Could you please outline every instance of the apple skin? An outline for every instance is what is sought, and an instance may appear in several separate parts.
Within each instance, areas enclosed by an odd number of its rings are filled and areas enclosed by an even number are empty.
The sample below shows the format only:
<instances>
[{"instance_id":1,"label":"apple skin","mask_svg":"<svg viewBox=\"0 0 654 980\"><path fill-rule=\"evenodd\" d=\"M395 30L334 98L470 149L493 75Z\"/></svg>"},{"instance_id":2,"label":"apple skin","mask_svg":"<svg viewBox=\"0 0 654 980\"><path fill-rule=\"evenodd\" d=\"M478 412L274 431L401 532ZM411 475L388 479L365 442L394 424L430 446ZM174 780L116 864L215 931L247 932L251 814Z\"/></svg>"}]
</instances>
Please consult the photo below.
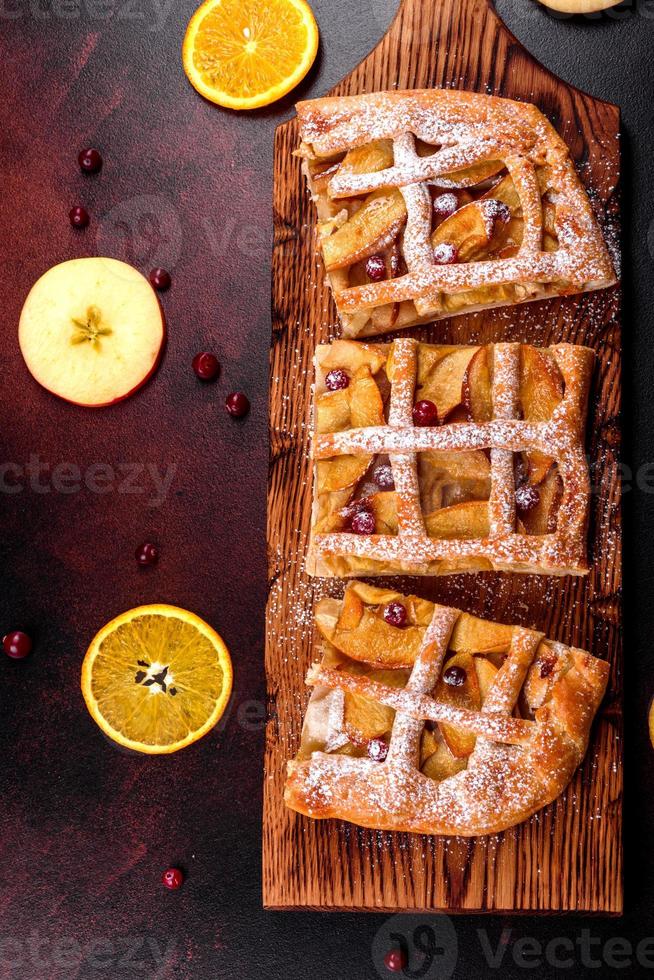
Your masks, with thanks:
<instances>
[{"instance_id":1,"label":"apple skin","mask_svg":"<svg viewBox=\"0 0 654 980\"><path fill-rule=\"evenodd\" d=\"M130 265L111 258L93 257L70 260L50 268L32 287L21 312L19 328L19 344L28 370L42 387L68 403L87 408L104 408L124 401L147 383L159 367L166 340L166 322L161 302L148 280ZM74 330L73 317L83 318L85 309L97 304L112 326L111 338L100 337L100 351L93 353L87 392L79 382L78 357L88 357L88 345L75 346L69 342ZM116 395L94 400L94 374L98 376L103 388L110 388L113 379ZM52 329L43 344L43 323L47 329L49 309L53 318ZM78 370L78 384L74 392L68 390L74 370ZM126 323L136 323L140 329L131 333L119 328ZM126 368L129 375L129 388L124 387ZM53 379L53 364L58 368Z\"/></svg>"}]
</instances>

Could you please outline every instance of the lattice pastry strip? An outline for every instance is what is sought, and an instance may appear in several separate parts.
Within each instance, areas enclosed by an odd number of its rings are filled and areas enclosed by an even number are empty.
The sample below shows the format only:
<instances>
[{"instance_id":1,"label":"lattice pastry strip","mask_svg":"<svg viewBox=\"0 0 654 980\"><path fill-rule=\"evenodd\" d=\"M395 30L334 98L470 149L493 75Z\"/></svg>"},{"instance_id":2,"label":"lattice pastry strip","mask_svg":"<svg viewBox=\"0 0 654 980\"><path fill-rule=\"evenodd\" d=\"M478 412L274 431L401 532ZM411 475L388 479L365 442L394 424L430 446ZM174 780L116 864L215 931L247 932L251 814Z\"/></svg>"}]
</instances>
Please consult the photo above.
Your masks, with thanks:
<instances>
[{"instance_id":1,"label":"lattice pastry strip","mask_svg":"<svg viewBox=\"0 0 654 980\"><path fill-rule=\"evenodd\" d=\"M465 92L431 90L319 99L297 105L307 179L318 208L320 242L345 337L368 336L459 313L606 287L615 282L615 272L589 202L570 159L568 149L546 118L532 105ZM374 273L365 263L374 256Z\"/></svg>"},{"instance_id":2,"label":"lattice pastry strip","mask_svg":"<svg viewBox=\"0 0 654 980\"><path fill-rule=\"evenodd\" d=\"M299 755L289 766L285 797L288 806L313 818L338 817L372 828L470 835L497 832L525 819L561 793L586 752L591 724L607 685L608 665L587 653L546 640L536 631L492 623L412 597L354 582L348 586L343 600L323 599L316 608L316 623L324 644L322 663L311 668L307 681L314 688L305 719ZM402 627L389 626L384 611L401 604L407 619ZM478 694L476 708L456 701L463 682ZM462 679L462 661L478 680ZM455 670L458 688L447 686Z\"/></svg>"},{"instance_id":3,"label":"lattice pastry strip","mask_svg":"<svg viewBox=\"0 0 654 980\"><path fill-rule=\"evenodd\" d=\"M590 349L564 344L543 350L520 344L498 344L477 348L439 347L401 338L390 345L366 345L344 340L317 348L314 508L307 568L310 574L347 576L358 574L439 574L491 568L547 574L584 574L587 570L585 542L590 481L583 446L586 404L593 359ZM428 386L449 410L442 425L416 426L413 421L414 402ZM388 458L391 474L382 491L375 484L378 461ZM377 406L362 410L362 394L372 390L376 391ZM335 374L346 390L329 391L326 385ZM387 421L381 413L382 391L389 387ZM451 505L435 496L445 482ZM489 491L484 495L486 470ZM528 470L517 475L518 464Z\"/></svg>"}]
</instances>

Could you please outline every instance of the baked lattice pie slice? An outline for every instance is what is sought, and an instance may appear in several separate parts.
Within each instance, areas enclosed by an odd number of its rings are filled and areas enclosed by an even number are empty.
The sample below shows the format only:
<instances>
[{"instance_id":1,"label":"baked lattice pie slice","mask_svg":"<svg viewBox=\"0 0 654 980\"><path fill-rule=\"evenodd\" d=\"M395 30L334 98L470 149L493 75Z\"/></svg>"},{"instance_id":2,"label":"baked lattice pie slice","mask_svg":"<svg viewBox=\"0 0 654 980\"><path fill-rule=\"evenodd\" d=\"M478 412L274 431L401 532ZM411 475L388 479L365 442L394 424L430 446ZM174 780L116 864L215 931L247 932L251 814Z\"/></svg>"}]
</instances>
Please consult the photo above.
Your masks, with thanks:
<instances>
[{"instance_id":1,"label":"baked lattice pie slice","mask_svg":"<svg viewBox=\"0 0 654 980\"><path fill-rule=\"evenodd\" d=\"M324 98L297 105L306 175L317 206L322 254L346 338L374 335L461 313L603 288L615 283L615 272L586 193L578 178L565 143L536 106L484 95L446 90L425 90Z\"/></svg>"},{"instance_id":2,"label":"baked lattice pie slice","mask_svg":"<svg viewBox=\"0 0 654 980\"><path fill-rule=\"evenodd\" d=\"M590 727L606 688L609 666L584 651L548 640L535 630L497 624L422 599L353 582L347 586L343 600L323 599L316 607L315 622L322 641L322 661L311 668L307 681L313 688L304 723L299 754L289 765L285 797L288 807L314 818L341 818L370 828L438 834L477 835L499 832L524 820L562 793L587 751Z\"/></svg>"},{"instance_id":3,"label":"baked lattice pie slice","mask_svg":"<svg viewBox=\"0 0 654 980\"><path fill-rule=\"evenodd\" d=\"M380 575L398 573L430 575L495 569L550 574L582 574L587 571L586 538L590 480L584 450L585 415L594 354L589 348L563 344L541 349L526 344L504 343L475 346L438 346L402 337L389 345L340 340L317 348L313 439L314 499L307 569L310 574L328 576Z\"/></svg>"}]
</instances>

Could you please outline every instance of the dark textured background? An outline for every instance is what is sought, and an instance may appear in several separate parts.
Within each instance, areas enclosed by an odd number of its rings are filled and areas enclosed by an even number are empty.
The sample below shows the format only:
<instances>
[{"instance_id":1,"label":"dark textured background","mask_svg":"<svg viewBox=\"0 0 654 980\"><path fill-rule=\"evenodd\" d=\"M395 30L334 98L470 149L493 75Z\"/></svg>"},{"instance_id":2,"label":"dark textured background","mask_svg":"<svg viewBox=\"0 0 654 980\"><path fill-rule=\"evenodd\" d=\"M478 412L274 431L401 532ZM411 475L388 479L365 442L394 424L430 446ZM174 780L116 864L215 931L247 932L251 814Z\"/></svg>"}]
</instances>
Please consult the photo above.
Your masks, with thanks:
<instances>
[{"instance_id":1,"label":"dark textured background","mask_svg":"<svg viewBox=\"0 0 654 980\"><path fill-rule=\"evenodd\" d=\"M180 45L193 0L3 0L0 10L0 371L1 462L34 467L18 481L0 471L1 551L0 632L19 627L32 632L37 646L28 662L1 661L0 784L0 977L37 978L145 977L364 980L384 976L374 939L389 926L386 916L264 913L260 901L260 810L263 726L263 613L266 594L265 510L272 134L275 125L289 116L291 102L246 116L224 113L196 96L181 72ZM452 920L457 939L425 977L449 976L458 952L455 977L522 976L520 937L567 938L575 949L550 948L550 964L525 971L537 976L608 975L646 972L624 949L654 935L652 822L654 805L646 715L652 685L651 531L654 499L646 481L652 453L652 307L654 292L653 76L654 2L642 0L593 18L556 18L530 0L498 0L498 11L532 53L564 78L621 106L624 114L625 295L627 488L626 797L627 910L623 919L461 917ZM23 365L15 338L18 315L29 286L47 267L67 258L101 251L144 267L168 265L174 285L163 298L170 334L160 372L140 394L117 407L94 412L71 407L37 387ZM215 624L232 650L236 685L231 710L221 729L171 759L125 755L105 740L86 712L78 687L80 663L89 640L106 620L129 606L156 599L187 606ZM321 95L372 48L393 16L396 0L313 0L323 39L318 64L296 95ZM108 463L117 475L108 493L58 492L56 466L65 462L81 469ZM201 386L189 367L194 352L205 347L216 350L224 370L217 385ZM249 393L253 411L243 423L230 421L223 408L224 394L238 387ZM80 147L99 146L106 162L98 178L81 176L75 158ZM161 546L159 567L140 571L133 560L134 546L147 538ZM501 969L492 969L484 955L484 930L493 949L503 928L511 929ZM183 890L170 894L160 886L160 872L172 863L187 869ZM148 466L175 473L166 499L157 506ZM76 202L88 205L93 221L83 234L70 229L66 213ZM123 474L125 465L144 467L130 493ZM416 916L405 934L430 919ZM654 939L647 950L654 969Z\"/></svg>"}]
</instances>

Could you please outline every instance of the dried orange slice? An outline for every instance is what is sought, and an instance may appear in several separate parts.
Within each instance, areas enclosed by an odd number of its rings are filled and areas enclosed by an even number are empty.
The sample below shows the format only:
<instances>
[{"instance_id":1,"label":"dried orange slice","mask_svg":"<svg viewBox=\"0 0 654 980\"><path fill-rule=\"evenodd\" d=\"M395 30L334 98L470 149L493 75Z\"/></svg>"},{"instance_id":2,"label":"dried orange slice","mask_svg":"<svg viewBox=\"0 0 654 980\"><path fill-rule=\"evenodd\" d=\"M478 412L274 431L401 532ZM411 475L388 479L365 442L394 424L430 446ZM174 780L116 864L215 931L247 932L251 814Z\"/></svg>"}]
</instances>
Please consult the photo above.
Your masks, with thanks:
<instances>
[{"instance_id":1,"label":"dried orange slice","mask_svg":"<svg viewBox=\"0 0 654 980\"><path fill-rule=\"evenodd\" d=\"M306 0L205 0L190 20L183 43L183 63L188 79L198 92L214 103L236 110L251 109L270 104L285 95L299 83L309 70L317 54L319 33L313 13Z\"/></svg>"},{"instance_id":2,"label":"dried orange slice","mask_svg":"<svg viewBox=\"0 0 654 980\"><path fill-rule=\"evenodd\" d=\"M230 696L232 685L232 666L230 656L222 639L207 623L192 613L170 605L158 604L134 608L113 619L94 638L85 656L82 668L81 687L89 712L105 734L123 747L149 754L172 753L192 743L210 731L222 716Z\"/></svg>"}]
</instances>

